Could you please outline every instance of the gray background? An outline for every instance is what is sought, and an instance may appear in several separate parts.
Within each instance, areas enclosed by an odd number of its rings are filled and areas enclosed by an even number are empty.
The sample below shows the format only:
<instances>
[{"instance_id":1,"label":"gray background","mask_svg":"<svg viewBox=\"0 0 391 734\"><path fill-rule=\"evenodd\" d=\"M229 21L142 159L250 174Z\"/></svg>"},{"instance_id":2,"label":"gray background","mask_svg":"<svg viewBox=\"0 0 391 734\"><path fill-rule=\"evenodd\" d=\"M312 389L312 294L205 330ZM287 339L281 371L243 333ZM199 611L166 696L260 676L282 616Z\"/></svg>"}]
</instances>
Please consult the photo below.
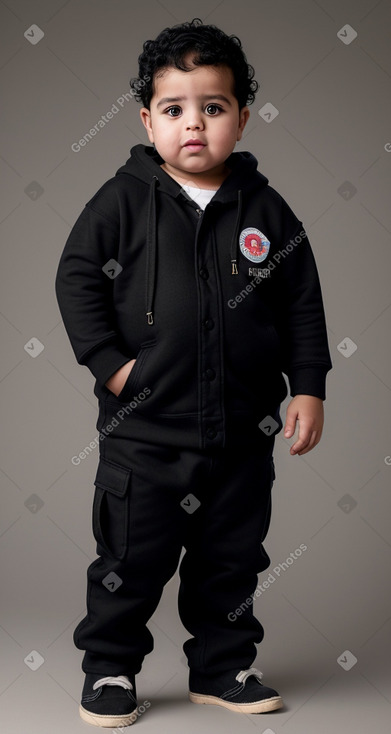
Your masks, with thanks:
<instances>
[{"instance_id":1,"label":"gray background","mask_svg":"<svg viewBox=\"0 0 391 734\"><path fill-rule=\"evenodd\" d=\"M198 16L240 37L261 86L239 149L255 153L261 170L305 224L320 272L334 370L328 376L324 434L314 452L293 458L281 433L276 440L272 522L265 546L272 560L260 583L272 572L276 580L255 600L255 610L266 631L255 663L264 673L266 683L278 689L287 704L283 711L261 716L240 716L217 707L198 707L187 701L187 667L181 646L188 636L176 612L177 575L169 582L149 626L155 638L155 650L146 658L138 682L139 704L148 699L152 705L137 724L146 732L211 730L295 734L303 732L388 732L391 710L389 651L391 621L390 598L390 400L390 168L391 164L390 93L390 4L386 0L260 1L175 0L132 2L121 0L10 0L0 3L0 78L2 97L1 293L0 298L1 355L0 382L2 440L0 444L1 509L0 532L1 586L1 647L0 700L2 726L8 734L88 731L78 716L82 653L73 646L72 631L85 612L86 567L96 557L90 517L98 448L76 467L71 461L96 435L97 410L91 373L77 364L63 326L54 293L54 274L67 237L85 203L128 157L131 145L148 141L139 119L139 104L132 98L78 154L70 149L128 89L144 39L155 37L162 28ZM279 575L273 570L303 543L308 549ZM257 112L269 101L280 111L269 124ZM45 35L35 46L23 35L35 23ZM348 23L359 35L346 45L337 34ZM358 347L351 355L348 338Z\"/></svg>"}]
</instances>

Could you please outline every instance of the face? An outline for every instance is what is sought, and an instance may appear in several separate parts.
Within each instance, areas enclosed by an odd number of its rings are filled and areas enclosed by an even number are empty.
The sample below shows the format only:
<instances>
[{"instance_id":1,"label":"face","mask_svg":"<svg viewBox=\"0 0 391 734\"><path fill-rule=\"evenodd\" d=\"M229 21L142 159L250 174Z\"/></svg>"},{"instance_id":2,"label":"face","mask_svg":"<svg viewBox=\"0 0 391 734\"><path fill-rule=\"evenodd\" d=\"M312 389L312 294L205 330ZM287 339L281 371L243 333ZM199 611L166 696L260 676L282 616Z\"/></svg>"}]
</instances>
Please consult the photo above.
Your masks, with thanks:
<instances>
[{"instance_id":1,"label":"face","mask_svg":"<svg viewBox=\"0 0 391 734\"><path fill-rule=\"evenodd\" d=\"M150 142L155 144L156 149L165 162L162 167L176 179L182 183L193 181L197 184L217 182L226 170L224 162L233 151L237 141L241 139L243 130L250 114L246 106L240 112L237 100L233 93L234 81L232 70L228 67L199 66L186 73L171 66L164 70L160 70L154 80L154 92L149 110L145 108L140 109L140 115L147 132ZM191 145L192 140L197 142Z\"/></svg>"}]
</instances>

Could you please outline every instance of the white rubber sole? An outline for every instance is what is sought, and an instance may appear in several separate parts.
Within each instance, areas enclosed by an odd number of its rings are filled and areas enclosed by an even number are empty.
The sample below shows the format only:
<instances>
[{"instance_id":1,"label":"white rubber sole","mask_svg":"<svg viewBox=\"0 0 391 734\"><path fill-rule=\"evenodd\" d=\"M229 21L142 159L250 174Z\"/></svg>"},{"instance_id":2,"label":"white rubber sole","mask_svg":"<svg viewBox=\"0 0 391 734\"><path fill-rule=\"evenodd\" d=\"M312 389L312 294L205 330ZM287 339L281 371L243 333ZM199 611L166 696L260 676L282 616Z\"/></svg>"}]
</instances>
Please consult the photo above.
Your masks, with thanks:
<instances>
[{"instance_id":1,"label":"white rubber sole","mask_svg":"<svg viewBox=\"0 0 391 734\"><path fill-rule=\"evenodd\" d=\"M102 727L107 727L111 728L131 726L137 719L136 709L130 714L125 716L115 715L100 715L89 712L80 705L79 708L79 713L82 720L91 725Z\"/></svg>"},{"instance_id":2,"label":"white rubber sole","mask_svg":"<svg viewBox=\"0 0 391 734\"><path fill-rule=\"evenodd\" d=\"M281 696L276 696L263 701L237 704L230 702L218 697L202 694L197 694L190 691L189 694L190 701L199 704L207 704L218 705L238 713L243 713L247 714L252 713L264 713L278 709L283 706L283 702Z\"/></svg>"}]
</instances>

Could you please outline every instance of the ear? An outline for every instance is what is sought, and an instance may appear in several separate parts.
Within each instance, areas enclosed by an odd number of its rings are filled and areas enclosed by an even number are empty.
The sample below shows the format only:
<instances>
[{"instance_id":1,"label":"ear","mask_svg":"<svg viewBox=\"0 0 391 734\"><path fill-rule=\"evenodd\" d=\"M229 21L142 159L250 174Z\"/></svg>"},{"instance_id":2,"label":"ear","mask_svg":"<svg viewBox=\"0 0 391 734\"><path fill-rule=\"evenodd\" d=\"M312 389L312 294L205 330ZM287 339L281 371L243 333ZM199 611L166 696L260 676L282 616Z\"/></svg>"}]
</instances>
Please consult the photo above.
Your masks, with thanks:
<instances>
[{"instance_id":1,"label":"ear","mask_svg":"<svg viewBox=\"0 0 391 734\"><path fill-rule=\"evenodd\" d=\"M147 132L150 143L154 143L154 138L153 134L151 116L151 111L144 107L140 109L140 116L143 124Z\"/></svg>"},{"instance_id":2,"label":"ear","mask_svg":"<svg viewBox=\"0 0 391 734\"><path fill-rule=\"evenodd\" d=\"M238 141L242 138L242 134L250 115L250 111L248 107L246 106L245 106L240 110L239 115L239 123L237 135L237 141Z\"/></svg>"}]
</instances>

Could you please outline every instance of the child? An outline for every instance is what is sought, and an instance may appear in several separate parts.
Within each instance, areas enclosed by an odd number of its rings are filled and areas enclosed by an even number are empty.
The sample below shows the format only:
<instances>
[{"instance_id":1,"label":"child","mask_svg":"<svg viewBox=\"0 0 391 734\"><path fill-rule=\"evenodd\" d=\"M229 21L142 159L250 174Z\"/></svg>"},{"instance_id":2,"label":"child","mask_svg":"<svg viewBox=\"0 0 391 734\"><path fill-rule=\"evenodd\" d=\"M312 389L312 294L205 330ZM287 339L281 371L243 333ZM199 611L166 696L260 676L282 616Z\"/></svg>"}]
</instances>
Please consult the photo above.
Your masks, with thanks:
<instances>
[{"instance_id":1,"label":"child","mask_svg":"<svg viewBox=\"0 0 391 734\"><path fill-rule=\"evenodd\" d=\"M126 164L86 203L66 242L56 277L56 293L64 324L78 362L88 367L96 379L94 392L99 402L98 428L100 453L93 506L93 528L98 557L88 568L87 615L75 628L74 643L85 652L82 664L85 678L79 715L90 724L109 727L130 725L138 716L135 677L154 645L147 623L158 605L164 586L176 571L183 546L186 550L180 565L179 616L192 637L182 645L189 664L189 700L246 713L268 712L283 706L278 692L261 684L262 673L252 665L265 630L253 614L253 596L259 575L271 562L262 544L270 524L272 482L275 478L273 455L275 436L282 428L280 405L289 392L282 373L288 377L291 399L286 412L285 438L291 438L299 421L299 434L289 453L301 456L314 448L322 435L326 374L331 368L321 291L313 254L302 223L257 168L257 160L250 152L232 152L241 138L258 85L237 38L197 19L162 31L155 40L146 41L139 59L139 77L129 83L143 105L140 114L152 146L135 145Z\"/></svg>"}]
</instances>

